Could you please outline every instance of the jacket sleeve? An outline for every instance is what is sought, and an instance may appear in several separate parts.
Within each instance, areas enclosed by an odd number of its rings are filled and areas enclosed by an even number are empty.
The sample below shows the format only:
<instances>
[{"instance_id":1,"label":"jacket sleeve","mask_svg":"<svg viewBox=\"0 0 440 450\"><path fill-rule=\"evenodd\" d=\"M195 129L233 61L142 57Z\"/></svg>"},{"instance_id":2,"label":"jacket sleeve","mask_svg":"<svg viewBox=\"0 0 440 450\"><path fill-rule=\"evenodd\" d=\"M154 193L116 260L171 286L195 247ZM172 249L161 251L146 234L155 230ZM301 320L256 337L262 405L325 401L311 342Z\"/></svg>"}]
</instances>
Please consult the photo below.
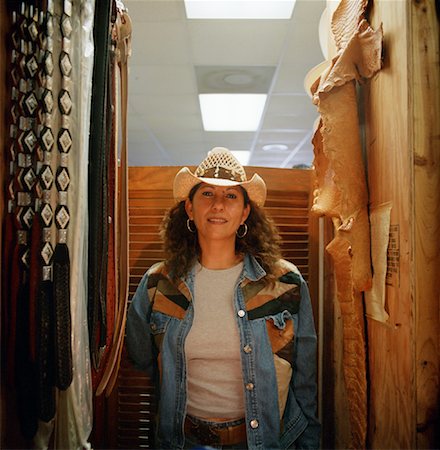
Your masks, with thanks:
<instances>
[{"instance_id":1,"label":"jacket sleeve","mask_svg":"<svg viewBox=\"0 0 440 450\"><path fill-rule=\"evenodd\" d=\"M151 303L148 296L147 284L148 280L148 271L141 280L133 297L128 311L126 329L126 345L129 357L137 369L149 372L151 374L153 363L153 348L152 339L150 331L150 327Z\"/></svg>"},{"instance_id":2,"label":"jacket sleeve","mask_svg":"<svg viewBox=\"0 0 440 450\"><path fill-rule=\"evenodd\" d=\"M301 297L297 329L295 335L294 358L294 371L291 382L295 395L297 401L308 421L308 425L304 431L295 442L294 448L299 449L316 449L320 448L320 425L317 419L317 391L316 378L317 372L316 368L317 364L317 338L314 324L313 315L309 292L307 285L301 276Z\"/></svg>"}]
</instances>

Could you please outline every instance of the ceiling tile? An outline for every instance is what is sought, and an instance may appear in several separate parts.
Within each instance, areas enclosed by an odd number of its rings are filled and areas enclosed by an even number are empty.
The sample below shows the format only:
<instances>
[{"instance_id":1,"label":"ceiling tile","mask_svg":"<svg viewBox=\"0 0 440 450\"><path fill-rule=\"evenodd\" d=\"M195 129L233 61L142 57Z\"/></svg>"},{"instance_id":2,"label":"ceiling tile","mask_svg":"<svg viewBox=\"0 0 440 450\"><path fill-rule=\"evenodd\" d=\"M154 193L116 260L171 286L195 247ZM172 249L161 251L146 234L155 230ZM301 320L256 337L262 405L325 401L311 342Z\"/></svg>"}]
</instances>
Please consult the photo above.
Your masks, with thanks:
<instances>
[{"instance_id":1,"label":"ceiling tile","mask_svg":"<svg viewBox=\"0 0 440 450\"><path fill-rule=\"evenodd\" d=\"M305 93L301 95L272 95L268 102L266 113L266 117L270 116L287 115L295 115L300 114L305 112L303 111L314 111L316 108L312 103L310 98Z\"/></svg>"},{"instance_id":2,"label":"ceiling tile","mask_svg":"<svg viewBox=\"0 0 440 450\"><path fill-rule=\"evenodd\" d=\"M286 131L294 129L301 130L311 130L313 124L308 116L304 114L299 113L295 115L266 116L264 120L263 127L264 130L269 130L274 131L279 130Z\"/></svg>"},{"instance_id":3,"label":"ceiling tile","mask_svg":"<svg viewBox=\"0 0 440 450\"><path fill-rule=\"evenodd\" d=\"M277 73L277 77L276 82L273 89L273 94L295 94L299 95L306 94L304 86L304 79L309 69L312 67L302 68L297 64L284 64L279 67Z\"/></svg>"},{"instance_id":4,"label":"ceiling tile","mask_svg":"<svg viewBox=\"0 0 440 450\"><path fill-rule=\"evenodd\" d=\"M188 37L185 23L180 21L162 22L150 22L146 23L134 21L133 25L132 42L132 56L130 65L145 64L182 64L191 62L188 44Z\"/></svg>"},{"instance_id":5,"label":"ceiling tile","mask_svg":"<svg viewBox=\"0 0 440 450\"><path fill-rule=\"evenodd\" d=\"M269 92L276 66L213 66L195 66L195 71L198 89L198 93L265 93Z\"/></svg>"},{"instance_id":6,"label":"ceiling tile","mask_svg":"<svg viewBox=\"0 0 440 450\"><path fill-rule=\"evenodd\" d=\"M128 7L130 18L135 19L135 23L140 23L144 24L152 22L170 21L177 20L183 20L185 17L185 12L183 4L181 0L133 0L125 2L125 6Z\"/></svg>"},{"instance_id":7,"label":"ceiling tile","mask_svg":"<svg viewBox=\"0 0 440 450\"><path fill-rule=\"evenodd\" d=\"M175 115L194 115L199 114L200 110L199 104L195 95L187 94L166 95L154 94L139 94L131 96L130 103L135 111L136 111L140 114L150 117L157 114L158 115L165 116L171 113Z\"/></svg>"},{"instance_id":8,"label":"ceiling tile","mask_svg":"<svg viewBox=\"0 0 440 450\"><path fill-rule=\"evenodd\" d=\"M194 72L193 67L189 65L149 65L147 66L135 66L130 68L129 77L129 95L132 94L164 95L168 96L171 94L177 95L186 94L197 94Z\"/></svg>"},{"instance_id":9,"label":"ceiling tile","mask_svg":"<svg viewBox=\"0 0 440 450\"><path fill-rule=\"evenodd\" d=\"M319 22L322 12L326 6L326 0L297 0L292 17L292 25L290 29L289 39L287 41L286 54L283 62L286 64L295 64L300 67L305 68L311 68L323 60L319 42Z\"/></svg>"},{"instance_id":10,"label":"ceiling tile","mask_svg":"<svg viewBox=\"0 0 440 450\"><path fill-rule=\"evenodd\" d=\"M148 117L148 125L156 135L174 134L178 135L179 133L187 131L202 131L202 125L199 115L186 115L184 116L175 114L171 113L162 115L155 115L151 117Z\"/></svg>"},{"instance_id":11,"label":"ceiling tile","mask_svg":"<svg viewBox=\"0 0 440 450\"><path fill-rule=\"evenodd\" d=\"M268 21L218 20L214 21L204 20L199 21L193 20L188 22L188 27L193 58L195 65L260 65L269 66L278 64L284 43L288 25L288 21Z\"/></svg>"},{"instance_id":12,"label":"ceiling tile","mask_svg":"<svg viewBox=\"0 0 440 450\"><path fill-rule=\"evenodd\" d=\"M179 133L174 133L170 134L169 132L157 132L156 136L160 141L164 147L168 150L177 143L182 143L192 145L194 148L196 142L198 146L199 145L204 142L204 134L203 130L185 130Z\"/></svg>"},{"instance_id":13,"label":"ceiling tile","mask_svg":"<svg viewBox=\"0 0 440 450\"><path fill-rule=\"evenodd\" d=\"M135 166L176 165L173 159L168 156L168 157L153 143L149 141L143 142L134 142L130 143L129 147L128 156L128 164L131 166Z\"/></svg>"},{"instance_id":14,"label":"ceiling tile","mask_svg":"<svg viewBox=\"0 0 440 450\"><path fill-rule=\"evenodd\" d=\"M296 130L290 129L288 130L272 131L268 131L262 130L259 135L257 144L260 148L266 144L285 144L290 147L297 144L302 138L304 134L304 129Z\"/></svg>"},{"instance_id":15,"label":"ceiling tile","mask_svg":"<svg viewBox=\"0 0 440 450\"><path fill-rule=\"evenodd\" d=\"M134 143L138 144L142 143L149 144L149 145L154 144L154 140L150 134L146 126L143 129L133 130L130 133L130 144Z\"/></svg>"}]
</instances>

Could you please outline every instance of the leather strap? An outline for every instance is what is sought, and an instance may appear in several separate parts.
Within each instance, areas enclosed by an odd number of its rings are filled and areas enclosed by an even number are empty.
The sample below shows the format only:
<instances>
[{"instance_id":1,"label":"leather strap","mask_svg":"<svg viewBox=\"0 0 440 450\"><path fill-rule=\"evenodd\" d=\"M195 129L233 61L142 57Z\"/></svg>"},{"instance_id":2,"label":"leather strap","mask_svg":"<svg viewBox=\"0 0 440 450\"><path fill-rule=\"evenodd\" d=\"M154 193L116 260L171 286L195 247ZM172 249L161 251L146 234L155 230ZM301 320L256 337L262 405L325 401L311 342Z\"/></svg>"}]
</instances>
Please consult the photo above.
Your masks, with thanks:
<instances>
[{"instance_id":1,"label":"leather strap","mask_svg":"<svg viewBox=\"0 0 440 450\"><path fill-rule=\"evenodd\" d=\"M116 66L114 50L110 54L109 98L112 106L111 110L110 129L110 150L108 153L107 182L107 199L108 227L108 242L107 251L108 253L106 287L106 324L105 347L101 353L100 364L98 368L92 367L92 381L93 391L95 392L101 380L107 366L113 342L115 327L117 287L116 258L115 248L116 214L116 209L117 187L116 189L118 146L117 114L116 99ZM93 407L97 408L97 401ZM112 21L114 21L113 14Z\"/></svg>"},{"instance_id":2,"label":"leather strap","mask_svg":"<svg viewBox=\"0 0 440 450\"><path fill-rule=\"evenodd\" d=\"M21 274L21 268L19 262L19 245L17 241L15 241L12 251L11 262L11 275L10 279L11 284L10 289L10 304L9 319L10 323L9 328L9 335L7 353L7 380L12 386L15 378L16 352L17 324L17 307L20 288Z\"/></svg>"},{"instance_id":3,"label":"leather strap","mask_svg":"<svg viewBox=\"0 0 440 450\"><path fill-rule=\"evenodd\" d=\"M30 254L29 277L29 344L30 358L32 361L36 361L36 346L37 324L37 311L38 291L39 281L41 276L40 253L42 230L40 217L39 213L36 212L34 216L32 226L30 238Z\"/></svg>"},{"instance_id":4,"label":"leather strap","mask_svg":"<svg viewBox=\"0 0 440 450\"><path fill-rule=\"evenodd\" d=\"M54 182L54 175L52 169L53 152L55 141L53 133L54 120L53 113L53 73L54 59L53 55L54 45L53 41L54 25L54 4L52 0L47 2L45 14L44 27L45 39L41 42L44 53L42 64L43 72L43 93L40 100L40 107L43 113L43 122L39 132L40 148L38 154L40 168L38 178L39 187L36 191L39 198L38 216L34 218L34 228L37 220L41 229L39 241L40 243L38 260L39 281L36 293L36 350L38 374L38 409L39 419L48 423L55 415L56 410L55 389L55 341L54 290L52 278L53 269L52 260L54 250L52 244L53 209L51 203L51 195Z\"/></svg>"},{"instance_id":5,"label":"leather strap","mask_svg":"<svg viewBox=\"0 0 440 450\"><path fill-rule=\"evenodd\" d=\"M37 380L36 365L29 359L29 340L27 331L29 324L29 283L26 276L21 281L18 295L17 308L17 327L15 355L15 380L17 400L17 408L21 432L24 437L30 439L35 435L38 425L38 411Z\"/></svg>"},{"instance_id":6,"label":"leather strap","mask_svg":"<svg viewBox=\"0 0 440 450\"><path fill-rule=\"evenodd\" d=\"M128 173L127 150L128 145L127 126L128 82L128 59L131 53L131 34L132 30L131 21L127 11L118 8L115 29L117 45L117 57L120 74L121 118L121 128L122 140L120 156L119 185L117 191L119 193L116 212L116 240L115 245L118 279L118 304L116 309L115 328L113 343L108 362L102 379L95 394L100 395L105 391L106 396L109 396L116 382L121 360L125 328L128 298L129 268L128 243L129 230L128 223Z\"/></svg>"},{"instance_id":7,"label":"leather strap","mask_svg":"<svg viewBox=\"0 0 440 450\"><path fill-rule=\"evenodd\" d=\"M15 381L17 389L17 407L21 431L25 437L33 437L37 428L37 378L36 365L31 357L30 343L32 339L30 333L31 329L30 302L30 238L34 214L33 191L36 179L36 169L34 164L37 143L36 111L38 107L38 82L39 56L37 39L39 32L38 19L38 9L30 5L22 4L19 18L17 23L20 31L20 55L17 60L20 75L19 88L18 112L20 116L18 120L17 157L16 186L16 197L17 201L15 213L17 229L18 253L19 269L18 274L18 295L16 301L15 359Z\"/></svg>"},{"instance_id":8,"label":"leather strap","mask_svg":"<svg viewBox=\"0 0 440 450\"><path fill-rule=\"evenodd\" d=\"M9 144L7 154L7 163L5 167L6 194L7 208L3 227L2 261L1 322L2 362L7 371L6 379L8 383L13 384L15 356L14 358L15 341L16 304L18 289L18 279L16 275L18 270L18 247L16 241L16 224L14 220L14 213L16 206L16 191L15 176L17 165L17 144L16 140L18 131L18 94L19 82L18 71L19 39L20 33L17 21L17 12L13 10L11 29L11 64L9 73L11 85L9 111Z\"/></svg>"},{"instance_id":9,"label":"leather strap","mask_svg":"<svg viewBox=\"0 0 440 450\"><path fill-rule=\"evenodd\" d=\"M6 212L3 230L3 246L2 271L1 314L1 360L3 367L8 367L7 358L9 351L9 345L12 336L12 332L15 328L11 322L12 317L11 316L12 308L11 295L12 291L11 286L11 276L12 260L14 245L14 238L15 234L13 228L13 219L12 214Z\"/></svg>"},{"instance_id":10,"label":"leather strap","mask_svg":"<svg viewBox=\"0 0 440 450\"><path fill-rule=\"evenodd\" d=\"M38 297L38 304L37 319L39 324L37 344L38 366L38 415L41 420L48 423L55 415L56 410L55 389L55 373L54 350L54 320L53 297L53 285L51 281L48 280L40 282Z\"/></svg>"},{"instance_id":11,"label":"leather strap","mask_svg":"<svg viewBox=\"0 0 440 450\"><path fill-rule=\"evenodd\" d=\"M61 75L61 89L58 96L59 109L61 113L61 126L58 133L57 144L59 150L56 183L58 194L55 222L57 227L57 242L53 258L53 300L55 311L55 361L57 369L55 381L58 388L65 391L71 384L73 377L73 369L71 335L72 328L70 298L70 256L67 241L68 226L70 221L70 214L67 203L67 193L70 183L70 177L68 169L69 154L72 146L72 136L69 129L69 116L72 109L71 96L69 90L72 67L70 58L72 25L71 21L72 7L72 0L63 0L63 13L59 21L62 37L62 46L59 58L59 64Z\"/></svg>"},{"instance_id":12,"label":"leather strap","mask_svg":"<svg viewBox=\"0 0 440 450\"><path fill-rule=\"evenodd\" d=\"M108 224L107 201L107 156L109 149L108 114L111 109L108 97L110 30L110 22L111 0L103 0L96 3L94 21L94 40L95 44L90 134L89 149L89 258L88 297L88 318L91 358L94 369L99 370L101 358L104 350L106 331L106 305Z\"/></svg>"}]
</instances>

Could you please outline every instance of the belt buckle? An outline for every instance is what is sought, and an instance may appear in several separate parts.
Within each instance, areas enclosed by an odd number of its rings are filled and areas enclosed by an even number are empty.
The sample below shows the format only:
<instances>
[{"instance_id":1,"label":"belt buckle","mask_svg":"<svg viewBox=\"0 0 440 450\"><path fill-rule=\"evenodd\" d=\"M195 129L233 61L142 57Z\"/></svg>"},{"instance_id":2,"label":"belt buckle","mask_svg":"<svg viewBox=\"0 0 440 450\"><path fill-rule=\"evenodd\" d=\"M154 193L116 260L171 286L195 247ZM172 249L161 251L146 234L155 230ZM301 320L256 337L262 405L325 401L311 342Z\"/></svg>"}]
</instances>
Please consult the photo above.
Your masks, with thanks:
<instances>
[{"instance_id":1,"label":"belt buckle","mask_svg":"<svg viewBox=\"0 0 440 450\"><path fill-rule=\"evenodd\" d=\"M211 425L209 425L207 426L208 432L208 437L209 441L208 444L213 444L217 445L222 444L220 435L216 429L216 428Z\"/></svg>"},{"instance_id":2,"label":"belt buckle","mask_svg":"<svg viewBox=\"0 0 440 450\"><path fill-rule=\"evenodd\" d=\"M209 445L214 444L216 445L221 444L221 440L219 434L215 432L215 429L210 425L203 425L199 423L194 423L193 421L193 425L192 429L194 436L199 441L201 445Z\"/></svg>"}]
</instances>

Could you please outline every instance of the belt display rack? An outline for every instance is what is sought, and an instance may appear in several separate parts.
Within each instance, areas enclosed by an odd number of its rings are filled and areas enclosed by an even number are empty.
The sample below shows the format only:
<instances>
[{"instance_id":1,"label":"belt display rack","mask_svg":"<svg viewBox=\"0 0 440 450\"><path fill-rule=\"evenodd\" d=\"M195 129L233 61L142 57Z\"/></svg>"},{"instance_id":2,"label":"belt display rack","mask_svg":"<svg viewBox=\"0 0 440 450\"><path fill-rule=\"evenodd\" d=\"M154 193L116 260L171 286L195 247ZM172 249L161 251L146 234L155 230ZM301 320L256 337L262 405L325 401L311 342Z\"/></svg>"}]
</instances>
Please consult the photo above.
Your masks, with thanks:
<instances>
[{"instance_id":1,"label":"belt display rack","mask_svg":"<svg viewBox=\"0 0 440 450\"><path fill-rule=\"evenodd\" d=\"M61 404L64 414L71 414L72 404L65 403L67 395L59 396L60 391L70 391L78 374L72 338L78 328L84 329L85 314L78 323L75 279L83 280L90 341L83 344L90 352L81 368L93 382L86 385L91 395L110 394L116 383L121 357L128 296L128 209L126 116L127 112L127 60L130 53L131 25L127 12L120 1L111 0L77 3L72 0L24 0L9 3L8 88L9 108L5 179L6 210L4 215L2 257L2 369L17 411L21 434L27 439L35 439L48 445ZM89 197L79 206L76 198L78 172L84 170L83 160L89 164ZM89 70L84 78L79 49L88 42L94 45L94 56L87 56ZM88 222L89 235L75 236L83 222L77 220L80 207L82 216L87 218L87 206L93 219ZM118 167L117 114L122 114L121 163ZM81 95L77 87L87 78L93 81L89 97ZM118 68L121 82L121 113L116 112L117 96L116 81ZM85 33L81 22L87 9L88 19L94 17L93 23ZM77 239L84 240L84 256L73 248ZM78 423L70 418L55 428L77 427ZM78 264L88 263L88 268L99 269L82 275ZM88 161L76 153L78 148L84 156L83 145L88 151ZM64 437L77 433L77 429L64 431ZM84 438L79 445L86 444L91 428ZM57 430L55 440L62 446ZM95 201L103 208L93 208ZM95 169L99 171L99 177L94 177Z\"/></svg>"},{"instance_id":2,"label":"belt display rack","mask_svg":"<svg viewBox=\"0 0 440 450\"><path fill-rule=\"evenodd\" d=\"M71 66L69 54L71 26L70 17L72 9L71 0L64 0L61 17L54 15L54 0L46 0L40 4L21 2L12 13L11 48L9 141L7 157L8 174L7 187L7 210L4 229L7 244L3 249L3 259L5 270L2 281L4 305L2 312L3 323L7 326L2 342L6 350L8 383L16 388L17 409L21 432L28 439L36 434L39 420L47 422L54 418L56 411L55 387L65 391L72 381L69 280L69 255L67 245L67 228L69 221L69 211L67 207L67 191L70 181L68 166L68 153L72 145L68 119L72 106L69 90ZM54 29L58 25L62 39L62 50L59 56L60 73L56 74L54 48ZM54 79L55 75L62 79L58 97L58 110L62 120L59 127L55 106ZM58 191L57 208L53 210L54 184ZM58 158L52 156L56 140L59 153ZM60 128L57 139L53 136L56 128ZM58 168L54 177L54 163ZM56 248L52 248L56 238ZM54 222L58 230L56 234Z\"/></svg>"}]
</instances>

